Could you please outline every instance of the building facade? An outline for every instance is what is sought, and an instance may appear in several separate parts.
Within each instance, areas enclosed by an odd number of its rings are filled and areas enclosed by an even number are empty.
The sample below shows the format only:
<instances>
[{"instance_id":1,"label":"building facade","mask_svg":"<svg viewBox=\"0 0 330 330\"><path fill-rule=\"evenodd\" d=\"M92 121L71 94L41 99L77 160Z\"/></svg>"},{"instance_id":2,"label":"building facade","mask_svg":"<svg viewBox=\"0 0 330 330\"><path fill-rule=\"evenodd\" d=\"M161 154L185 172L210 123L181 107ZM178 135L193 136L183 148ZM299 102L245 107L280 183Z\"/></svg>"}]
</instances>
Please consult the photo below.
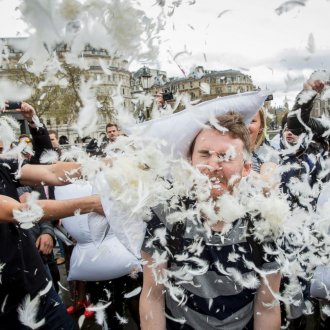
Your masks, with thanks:
<instances>
[{"instance_id":1,"label":"building facade","mask_svg":"<svg viewBox=\"0 0 330 330\"><path fill-rule=\"evenodd\" d=\"M67 64L66 57L70 50L65 44L58 45L54 51L63 70L57 77L59 81L64 78L69 84L64 88L45 83L42 75L38 78L28 73L27 67L29 63L21 65L19 61L23 54L15 45L26 42L26 38L2 39L0 71L0 79L5 78L24 83L33 87L34 93L28 101L37 109L39 116L46 124L48 128L57 131L59 136L65 135L72 144L78 141L78 133L72 128L82 103L77 95L81 79L97 82L95 86L98 104L98 129L90 136L97 138L104 133L105 125L110 121L115 121L117 104L113 104L118 98L122 100L122 106L138 116L135 99L142 93L154 95L160 90L167 90L173 93L185 93L189 95L192 101L198 100L203 101L209 100L217 97L255 90L251 77L236 70L209 71L200 66L186 77L180 78L168 78L165 71L149 68L144 66L132 74L128 69L128 62L122 58L112 58L104 49L97 49L87 46L80 56L84 61L84 68L80 69L75 66ZM175 111L179 111L183 108L178 107Z\"/></svg>"},{"instance_id":2,"label":"building facade","mask_svg":"<svg viewBox=\"0 0 330 330\"><path fill-rule=\"evenodd\" d=\"M46 85L39 89L38 86L40 81L26 70L26 64L20 65L19 61L23 53L15 48L21 42L26 42L26 38L2 39L2 59L0 67L0 79L7 79L27 84L31 86L35 83L34 93L28 101L37 109L39 116L46 124L48 128L57 131L59 136L63 135L67 137L71 143L79 141L78 133L71 127L77 116L81 103L78 94L81 79L87 80L92 79L95 83L95 95L97 96L98 116L98 130L90 136L98 138L105 130L106 123L115 119L114 98L119 96L122 100L122 105L127 109L132 109L131 78L131 74L128 70L128 62L120 57L114 58L108 55L106 51L102 49L96 49L86 45L84 52L80 56L84 61L85 69L79 69L69 65L65 61L66 55L69 51L65 45L58 45L54 50L63 70L59 75L59 79L65 79L68 83L68 87L57 89L53 86ZM44 102L46 97L49 101L48 103ZM65 99L72 101L65 103ZM57 98L51 102L51 98Z\"/></svg>"},{"instance_id":3,"label":"building facade","mask_svg":"<svg viewBox=\"0 0 330 330\"><path fill-rule=\"evenodd\" d=\"M313 109L311 114L312 116L320 118L320 117L325 116L329 117L330 115L330 98L324 99L320 96L317 96L315 101L314 102Z\"/></svg>"},{"instance_id":4,"label":"building facade","mask_svg":"<svg viewBox=\"0 0 330 330\"><path fill-rule=\"evenodd\" d=\"M174 93L180 93L184 92L189 94L192 101L198 99L202 101L210 100L219 96L223 96L245 92L256 90L256 89L250 76L244 74L236 70L231 70L216 71L204 70L202 66L196 68L197 72L196 71L187 77L178 79L174 78L170 79L162 88L172 91ZM209 90L205 91L203 85L209 86Z\"/></svg>"}]
</instances>

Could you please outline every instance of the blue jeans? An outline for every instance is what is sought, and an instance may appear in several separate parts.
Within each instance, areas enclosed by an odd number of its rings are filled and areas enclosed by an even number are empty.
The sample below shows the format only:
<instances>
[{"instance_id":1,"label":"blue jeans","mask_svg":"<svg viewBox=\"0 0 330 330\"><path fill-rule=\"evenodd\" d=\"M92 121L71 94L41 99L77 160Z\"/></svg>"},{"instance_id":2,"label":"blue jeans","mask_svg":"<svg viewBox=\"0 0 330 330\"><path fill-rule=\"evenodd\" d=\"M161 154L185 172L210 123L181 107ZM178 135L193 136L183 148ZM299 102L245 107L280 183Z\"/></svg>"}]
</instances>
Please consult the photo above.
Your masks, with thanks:
<instances>
[{"instance_id":1,"label":"blue jeans","mask_svg":"<svg viewBox=\"0 0 330 330\"><path fill-rule=\"evenodd\" d=\"M40 297L40 301L36 320L39 321L45 318L45 322L43 326L37 329L40 330L74 330L78 328L75 322L71 316L66 312L66 308L59 296L56 292L53 287L46 294ZM19 321L17 313L14 313L17 315L8 315L5 320L1 320L0 329L3 330L31 330L31 328L24 325Z\"/></svg>"}]
</instances>

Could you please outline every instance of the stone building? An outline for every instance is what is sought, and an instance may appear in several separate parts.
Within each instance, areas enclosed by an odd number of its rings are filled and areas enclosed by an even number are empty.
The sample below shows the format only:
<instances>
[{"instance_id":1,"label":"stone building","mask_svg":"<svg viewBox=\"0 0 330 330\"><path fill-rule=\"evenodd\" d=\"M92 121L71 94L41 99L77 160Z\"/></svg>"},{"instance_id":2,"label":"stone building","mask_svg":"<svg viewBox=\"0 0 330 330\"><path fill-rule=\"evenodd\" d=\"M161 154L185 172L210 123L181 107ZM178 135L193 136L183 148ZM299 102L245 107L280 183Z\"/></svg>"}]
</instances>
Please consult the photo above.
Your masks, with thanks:
<instances>
[{"instance_id":1,"label":"stone building","mask_svg":"<svg viewBox=\"0 0 330 330\"><path fill-rule=\"evenodd\" d=\"M70 53L66 45L61 44L56 47L55 52L66 76L62 77L70 82L67 88L45 83L42 76L38 81L44 86L40 89L37 83L35 85L25 82L33 87L34 93L28 101L37 109L39 114L49 129L56 130L59 136L63 135L69 138L70 144L78 141L78 134L72 127L81 105L77 96L77 91L79 87L81 76L85 80L91 79L97 83L95 88L98 102L98 130L90 136L97 137L104 133L106 123L113 120L115 111L114 101L118 100L118 95L122 98L124 107L134 113L137 118L140 111L137 106L135 100L140 93L151 94L150 100L158 90L167 90L175 93L187 93L192 101L197 100L204 101L222 96L255 90L251 77L237 70L224 70L220 71L206 70L200 65L186 77L180 78L168 78L165 71L149 68L144 66L132 74L128 69L128 62L122 58L112 58L104 49L97 49L87 46L79 58L84 60L84 69L67 64L66 57ZM0 47L1 54L0 63L0 79L7 78L14 80L20 80L24 83L24 77L28 74L25 64L19 64L19 60L23 54L16 45L27 42L27 38L10 38L1 40ZM183 109L179 107L177 111Z\"/></svg>"},{"instance_id":2,"label":"stone building","mask_svg":"<svg viewBox=\"0 0 330 330\"><path fill-rule=\"evenodd\" d=\"M231 70L233 69L219 71L211 70L204 70L202 66L196 68L196 70L187 77L181 78L172 78L162 86L154 86L156 90L159 87L163 89L171 90L173 93L180 92L180 93L185 92L191 96L191 100L201 99L203 101L212 99L218 96L223 96L255 90L256 88L253 83L251 77L237 70ZM209 93L205 93L203 87L203 83L209 85Z\"/></svg>"},{"instance_id":3,"label":"stone building","mask_svg":"<svg viewBox=\"0 0 330 330\"><path fill-rule=\"evenodd\" d=\"M319 118L323 116L323 115L329 117L330 117L330 98L324 99L321 98L321 96L317 96L317 97L314 103L312 113L311 115Z\"/></svg>"},{"instance_id":4,"label":"stone building","mask_svg":"<svg viewBox=\"0 0 330 330\"><path fill-rule=\"evenodd\" d=\"M123 104L126 109L132 109L131 80L131 74L128 70L128 62L120 57L112 58L104 49L96 49L86 45L84 52L79 56L84 59L86 70L80 70L76 68L69 72L72 76L73 83L79 88L80 80L82 76L85 80L92 79L97 82L96 93L98 101L98 130L91 137L97 137L105 131L105 125L114 118L114 109L113 96L120 94L123 99ZM33 97L29 101L37 110L39 105L39 109L38 113L49 129L56 130L59 136L63 135L69 138L70 143L78 142L78 133L71 127L74 121L78 110L76 104L70 104L63 116L59 116L59 104L54 101L47 111L43 111L40 107L43 103L40 99L40 95L44 94L42 89L34 99ZM0 67L0 79L6 78L16 81L21 79L22 72L26 71L24 65L19 65L19 60L23 54L16 45L26 42L26 38L10 38L8 39L2 39L2 59ZM66 66L65 57L68 52L66 45L58 45L55 50L57 56L64 69L70 69ZM70 89L64 88L59 96L59 100L66 96L70 97ZM71 98L77 98L75 89L71 94ZM44 86L45 91L50 86Z\"/></svg>"},{"instance_id":5,"label":"stone building","mask_svg":"<svg viewBox=\"0 0 330 330\"><path fill-rule=\"evenodd\" d=\"M171 91L174 95L177 93L185 93L189 94L191 101L197 100L204 101L213 99L219 96L224 96L244 92L256 90L254 85L250 76L244 74L237 70L224 70L220 71L210 70L205 70L202 66L196 67L196 69L186 77L180 78L167 78L165 71L154 70L144 66L133 74L132 85L133 90L132 95L144 92L154 95L159 91ZM183 110L180 106L176 111ZM175 100L171 101L168 102L172 104L176 101Z\"/></svg>"}]
</instances>

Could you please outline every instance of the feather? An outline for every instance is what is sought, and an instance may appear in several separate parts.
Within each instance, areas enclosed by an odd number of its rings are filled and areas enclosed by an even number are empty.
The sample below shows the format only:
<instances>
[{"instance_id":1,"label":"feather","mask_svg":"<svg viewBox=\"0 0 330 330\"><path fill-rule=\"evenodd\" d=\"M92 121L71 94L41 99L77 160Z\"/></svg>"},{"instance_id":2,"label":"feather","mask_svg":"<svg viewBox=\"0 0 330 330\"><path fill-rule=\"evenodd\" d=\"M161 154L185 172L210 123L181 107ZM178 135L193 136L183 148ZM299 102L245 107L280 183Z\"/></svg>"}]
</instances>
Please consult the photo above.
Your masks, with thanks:
<instances>
[{"instance_id":1,"label":"feather","mask_svg":"<svg viewBox=\"0 0 330 330\"><path fill-rule=\"evenodd\" d=\"M128 319L124 317L120 316L116 311L116 317L120 324L128 324Z\"/></svg>"},{"instance_id":2,"label":"feather","mask_svg":"<svg viewBox=\"0 0 330 330\"><path fill-rule=\"evenodd\" d=\"M285 80L286 89L289 90L293 89L299 86L300 89L300 87L305 80L305 77L302 75L298 75L300 76L293 77L288 73Z\"/></svg>"},{"instance_id":3,"label":"feather","mask_svg":"<svg viewBox=\"0 0 330 330\"><path fill-rule=\"evenodd\" d=\"M315 42L314 35L311 33L310 33L308 38L308 42L306 48L309 53L311 53L311 54L315 52Z\"/></svg>"},{"instance_id":4,"label":"feather","mask_svg":"<svg viewBox=\"0 0 330 330\"><path fill-rule=\"evenodd\" d=\"M6 263L0 263L0 286L2 283L2 274L4 267L5 269Z\"/></svg>"},{"instance_id":5,"label":"feather","mask_svg":"<svg viewBox=\"0 0 330 330\"><path fill-rule=\"evenodd\" d=\"M308 0L303 0L297 1L291 0L293 1L287 1L283 3L278 7L275 9L275 13L276 11L277 15L281 15L284 13L286 13L294 9L295 8L297 8L305 6L305 2Z\"/></svg>"},{"instance_id":6,"label":"feather","mask_svg":"<svg viewBox=\"0 0 330 330\"><path fill-rule=\"evenodd\" d=\"M96 312L95 317L97 323L104 326L106 323L106 318L105 309L113 302L109 302L105 304L98 303L94 306L91 306L91 305L86 308L87 311L92 311Z\"/></svg>"},{"instance_id":7,"label":"feather","mask_svg":"<svg viewBox=\"0 0 330 330\"><path fill-rule=\"evenodd\" d=\"M239 258L240 260L240 255L234 252L232 252L228 254L228 261L231 262L236 262Z\"/></svg>"},{"instance_id":8,"label":"feather","mask_svg":"<svg viewBox=\"0 0 330 330\"><path fill-rule=\"evenodd\" d=\"M24 208L20 209L14 209L13 212L13 216L20 224L21 228L26 229L28 229L34 226L34 224L40 220L44 214L43 209L37 203L38 198L40 194L34 191L30 193L27 199L26 205Z\"/></svg>"},{"instance_id":9,"label":"feather","mask_svg":"<svg viewBox=\"0 0 330 330\"><path fill-rule=\"evenodd\" d=\"M98 119L97 110L97 102L95 92L96 91L92 91L93 82L90 78L90 80L86 81L81 80L80 87L78 92L83 105L79 112L77 122L72 126L77 132L80 137L84 137L95 131L96 131L96 127Z\"/></svg>"},{"instance_id":10,"label":"feather","mask_svg":"<svg viewBox=\"0 0 330 330\"><path fill-rule=\"evenodd\" d=\"M328 305L323 305L322 309L322 313L328 317L330 317L330 306Z\"/></svg>"},{"instance_id":11,"label":"feather","mask_svg":"<svg viewBox=\"0 0 330 330\"><path fill-rule=\"evenodd\" d=\"M99 58L99 62L101 67L103 71L106 75L111 75L113 74L111 70L109 68L106 63L103 59Z\"/></svg>"},{"instance_id":12,"label":"feather","mask_svg":"<svg viewBox=\"0 0 330 330\"><path fill-rule=\"evenodd\" d=\"M52 287L53 284L52 281L48 281L48 283L44 289L39 292L39 296L42 296L49 292L49 291Z\"/></svg>"},{"instance_id":13,"label":"feather","mask_svg":"<svg viewBox=\"0 0 330 330\"><path fill-rule=\"evenodd\" d=\"M32 94L32 88L28 86L11 81L12 80L1 79L0 84L0 104L1 108L3 108L5 101L21 100L25 100L30 98Z\"/></svg>"},{"instance_id":14,"label":"feather","mask_svg":"<svg viewBox=\"0 0 330 330\"><path fill-rule=\"evenodd\" d=\"M124 298L127 299L128 299L137 295L141 292L141 288L140 286L130 292L124 294Z\"/></svg>"},{"instance_id":15,"label":"feather","mask_svg":"<svg viewBox=\"0 0 330 330\"><path fill-rule=\"evenodd\" d=\"M85 315L83 314L79 317L78 322L79 329L81 329L84 323L85 319Z\"/></svg>"},{"instance_id":16,"label":"feather","mask_svg":"<svg viewBox=\"0 0 330 330\"><path fill-rule=\"evenodd\" d=\"M61 289L65 290L65 291L69 292L69 289L63 286L61 282L59 281L57 282Z\"/></svg>"},{"instance_id":17,"label":"feather","mask_svg":"<svg viewBox=\"0 0 330 330\"><path fill-rule=\"evenodd\" d=\"M3 153L7 153L8 155L8 151L12 148L11 147L12 142L16 140L16 136L15 131L19 129L19 123L13 117L9 116L1 116L0 119L0 140L2 141L4 150L3 149ZM21 153L21 150L17 153L17 154Z\"/></svg>"},{"instance_id":18,"label":"feather","mask_svg":"<svg viewBox=\"0 0 330 330\"><path fill-rule=\"evenodd\" d=\"M97 310L95 315L95 319L97 324L102 325L106 322L106 317L105 310L103 309L99 310Z\"/></svg>"},{"instance_id":19,"label":"feather","mask_svg":"<svg viewBox=\"0 0 330 330\"><path fill-rule=\"evenodd\" d=\"M4 299L1 306L1 313L4 313L5 309L5 308L9 294L7 294Z\"/></svg>"},{"instance_id":20,"label":"feather","mask_svg":"<svg viewBox=\"0 0 330 330\"><path fill-rule=\"evenodd\" d=\"M54 150L48 150L44 152L43 152L41 156L40 157L40 163L44 164L55 163L59 160L59 154Z\"/></svg>"},{"instance_id":21,"label":"feather","mask_svg":"<svg viewBox=\"0 0 330 330\"><path fill-rule=\"evenodd\" d=\"M33 299L31 301L30 295L26 295L22 303L18 308L18 317L21 323L26 326L32 329L37 329L45 324L45 319L43 319L39 321L37 321L37 316L40 300L40 296L38 295Z\"/></svg>"},{"instance_id":22,"label":"feather","mask_svg":"<svg viewBox=\"0 0 330 330\"><path fill-rule=\"evenodd\" d=\"M180 324L184 324L186 321L184 317L180 318L175 318L169 315L165 312L164 315L165 313L166 318L170 319L171 320Z\"/></svg>"},{"instance_id":23,"label":"feather","mask_svg":"<svg viewBox=\"0 0 330 330\"><path fill-rule=\"evenodd\" d=\"M207 62L207 57L205 53L203 53L203 57L205 62Z\"/></svg>"},{"instance_id":24,"label":"feather","mask_svg":"<svg viewBox=\"0 0 330 330\"><path fill-rule=\"evenodd\" d=\"M229 9L225 10L224 10L217 15L217 18L220 18L225 14L231 11L232 10L227 10Z\"/></svg>"},{"instance_id":25,"label":"feather","mask_svg":"<svg viewBox=\"0 0 330 330\"><path fill-rule=\"evenodd\" d=\"M204 82L203 81L200 85L200 89L202 93L202 94L207 95L209 95L211 90L211 88L209 84Z\"/></svg>"}]
</instances>

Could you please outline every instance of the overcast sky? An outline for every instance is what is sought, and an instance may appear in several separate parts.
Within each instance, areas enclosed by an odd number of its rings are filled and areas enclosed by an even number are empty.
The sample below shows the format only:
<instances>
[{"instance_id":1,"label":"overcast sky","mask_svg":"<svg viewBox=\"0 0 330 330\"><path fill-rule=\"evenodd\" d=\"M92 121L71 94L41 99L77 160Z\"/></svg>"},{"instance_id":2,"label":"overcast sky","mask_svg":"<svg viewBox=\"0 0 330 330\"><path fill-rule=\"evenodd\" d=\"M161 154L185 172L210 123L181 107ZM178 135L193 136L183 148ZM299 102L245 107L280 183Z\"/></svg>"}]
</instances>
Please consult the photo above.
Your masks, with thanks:
<instances>
[{"instance_id":1,"label":"overcast sky","mask_svg":"<svg viewBox=\"0 0 330 330\"><path fill-rule=\"evenodd\" d=\"M158 67L167 71L169 76L183 76L178 66L188 73L191 67L195 65L202 65L207 69L219 70L233 68L250 75L257 86L274 90L277 103L281 103L285 95L291 100L302 84L303 79L308 77L312 71L323 69L330 70L330 42L329 38L330 24L330 0L303 0L299 1L261 0L182 0L180 6L176 8L171 16L167 16L167 27L162 33L162 40ZM18 0L0 0L0 8L1 36L15 37L18 31L23 31L23 25L18 19L19 13L13 9L18 5ZM175 1L157 0L140 0L141 5L148 15L157 15L159 11L159 6L151 6L157 2L165 2L165 12L169 12L169 6ZM184 54L178 55L182 50L188 50ZM172 57L176 59L175 64Z\"/></svg>"}]
</instances>

